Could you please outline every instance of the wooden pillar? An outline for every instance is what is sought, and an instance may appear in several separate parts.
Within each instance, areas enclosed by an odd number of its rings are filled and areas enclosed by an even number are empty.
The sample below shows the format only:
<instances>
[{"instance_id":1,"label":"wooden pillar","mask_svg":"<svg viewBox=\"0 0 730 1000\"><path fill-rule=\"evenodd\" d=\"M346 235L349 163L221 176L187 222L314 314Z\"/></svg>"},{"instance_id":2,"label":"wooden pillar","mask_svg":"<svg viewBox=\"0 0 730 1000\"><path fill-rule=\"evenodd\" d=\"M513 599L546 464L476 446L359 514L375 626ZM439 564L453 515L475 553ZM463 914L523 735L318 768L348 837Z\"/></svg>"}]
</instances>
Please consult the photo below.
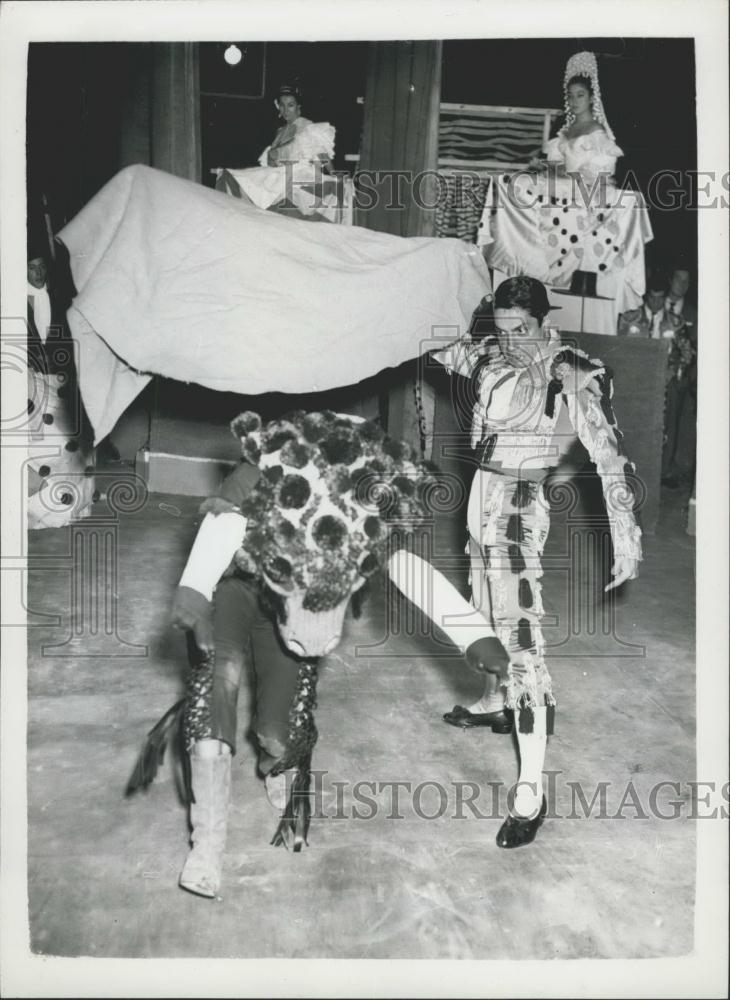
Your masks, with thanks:
<instances>
[{"instance_id":1,"label":"wooden pillar","mask_svg":"<svg viewBox=\"0 0 730 1000\"><path fill-rule=\"evenodd\" d=\"M368 175L367 187L375 192L375 201L369 208L357 208L355 221L359 226L404 237L433 235L435 231L435 203L438 187L435 174L437 164L442 50L440 41L371 42L369 51L362 144L358 171ZM404 381L382 386L377 409L388 414L387 425L390 433L419 447L421 438L414 386L415 366L402 366Z\"/></svg>"},{"instance_id":2,"label":"wooden pillar","mask_svg":"<svg viewBox=\"0 0 730 1000\"><path fill-rule=\"evenodd\" d=\"M119 137L119 169L136 164L150 165L152 161L151 144L152 140L151 119L151 85L154 45L150 43L142 43L128 45L129 55L127 84L122 107L122 116Z\"/></svg>"},{"instance_id":3,"label":"wooden pillar","mask_svg":"<svg viewBox=\"0 0 730 1000\"><path fill-rule=\"evenodd\" d=\"M197 183L202 183L201 126L201 109L199 75L199 52L197 43L161 43L152 45L152 61L150 97L151 153L150 166ZM158 475L158 469L152 465L158 452L166 450L160 443L165 434L166 396L176 390L167 380L156 378L150 399L151 408L148 445L150 466L142 472L153 483Z\"/></svg>"},{"instance_id":4,"label":"wooden pillar","mask_svg":"<svg viewBox=\"0 0 730 1000\"><path fill-rule=\"evenodd\" d=\"M401 236L432 236L435 230L435 208L434 204L437 186L434 174L437 166L442 49L440 41L371 42L369 54L362 143L359 172L375 172L373 188L377 195L375 205L357 210L356 223L360 226Z\"/></svg>"},{"instance_id":5,"label":"wooden pillar","mask_svg":"<svg viewBox=\"0 0 730 1000\"><path fill-rule=\"evenodd\" d=\"M174 175L198 182L202 181L199 68L198 44L185 42L154 44L153 51L151 109L151 165Z\"/></svg>"}]
</instances>

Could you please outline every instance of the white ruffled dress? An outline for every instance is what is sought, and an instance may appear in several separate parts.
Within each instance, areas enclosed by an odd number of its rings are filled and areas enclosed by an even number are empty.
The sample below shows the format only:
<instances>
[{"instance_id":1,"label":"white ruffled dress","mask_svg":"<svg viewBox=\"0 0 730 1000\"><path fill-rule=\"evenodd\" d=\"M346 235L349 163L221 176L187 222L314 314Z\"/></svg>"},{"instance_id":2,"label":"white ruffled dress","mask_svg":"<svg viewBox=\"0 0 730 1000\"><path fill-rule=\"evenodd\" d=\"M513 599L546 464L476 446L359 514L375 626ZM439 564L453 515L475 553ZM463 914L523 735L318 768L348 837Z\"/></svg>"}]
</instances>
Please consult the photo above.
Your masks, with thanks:
<instances>
[{"instance_id":1,"label":"white ruffled dress","mask_svg":"<svg viewBox=\"0 0 730 1000\"><path fill-rule=\"evenodd\" d=\"M295 133L293 139L277 147L275 143L267 147L259 158L259 167L229 171L244 192L258 208L267 209L278 202L287 199L293 202L304 215L312 215L318 208L312 194L303 189L302 185L313 185L322 181L322 162L334 158L335 128L327 122L314 123L303 117L295 121ZM272 148L279 148L286 151L286 164L268 166L268 154Z\"/></svg>"}]
</instances>

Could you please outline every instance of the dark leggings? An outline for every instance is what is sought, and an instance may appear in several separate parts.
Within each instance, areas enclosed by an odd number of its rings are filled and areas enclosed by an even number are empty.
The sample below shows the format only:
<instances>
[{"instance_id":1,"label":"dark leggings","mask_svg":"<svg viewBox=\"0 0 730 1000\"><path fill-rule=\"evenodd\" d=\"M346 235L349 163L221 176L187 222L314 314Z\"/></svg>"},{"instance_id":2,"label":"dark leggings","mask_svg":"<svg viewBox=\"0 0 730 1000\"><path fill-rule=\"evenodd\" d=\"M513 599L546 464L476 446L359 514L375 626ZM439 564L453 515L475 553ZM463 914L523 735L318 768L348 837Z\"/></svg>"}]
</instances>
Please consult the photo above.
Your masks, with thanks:
<instances>
[{"instance_id":1,"label":"dark leggings","mask_svg":"<svg viewBox=\"0 0 730 1000\"><path fill-rule=\"evenodd\" d=\"M299 662L284 649L272 618L260 606L257 587L236 577L223 579L217 587L214 598L215 664L211 705L212 738L224 741L236 752L237 704L242 670L252 663L256 685L255 710L252 726L260 745L260 769L266 774L286 746L289 710L296 688Z\"/></svg>"}]
</instances>

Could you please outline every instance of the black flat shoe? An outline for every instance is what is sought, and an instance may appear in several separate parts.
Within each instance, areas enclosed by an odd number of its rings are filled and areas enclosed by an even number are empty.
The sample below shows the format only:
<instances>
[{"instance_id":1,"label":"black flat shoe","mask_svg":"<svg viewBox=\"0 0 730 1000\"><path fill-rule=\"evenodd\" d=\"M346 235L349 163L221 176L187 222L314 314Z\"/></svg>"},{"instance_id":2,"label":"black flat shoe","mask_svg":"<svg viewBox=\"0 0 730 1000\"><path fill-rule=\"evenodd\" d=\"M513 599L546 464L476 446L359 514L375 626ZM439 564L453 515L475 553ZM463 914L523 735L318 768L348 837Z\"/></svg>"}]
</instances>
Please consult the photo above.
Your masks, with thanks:
<instances>
[{"instance_id":1,"label":"black flat shoe","mask_svg":"<svg viewBox=\"0 0 730 1000\"><path fill-rule=\"evenodd\" d=\"M512 713L508 713L504 710L488 713L473 713L461 705L455 705L451 712L447 712L443 716L444 721L451 725L464 728L468 728L481 726L491 728L492 732L499 734L508 734L512 732L513 726Z\"/></svg>"},{"instance_id":2,"label":"black flat shoe","mask_svg":"<svg viewBox=\"0 0 730 1000\"><path fill-rule=\"evenodd\" d=\"M527 845L534 840L547 812L547 803L544 794L542 804L539 811L535 817L531 819L512 816L508 816L497 834L496 843L499 848L514 848Z\"/></svg>"}]
</instances>

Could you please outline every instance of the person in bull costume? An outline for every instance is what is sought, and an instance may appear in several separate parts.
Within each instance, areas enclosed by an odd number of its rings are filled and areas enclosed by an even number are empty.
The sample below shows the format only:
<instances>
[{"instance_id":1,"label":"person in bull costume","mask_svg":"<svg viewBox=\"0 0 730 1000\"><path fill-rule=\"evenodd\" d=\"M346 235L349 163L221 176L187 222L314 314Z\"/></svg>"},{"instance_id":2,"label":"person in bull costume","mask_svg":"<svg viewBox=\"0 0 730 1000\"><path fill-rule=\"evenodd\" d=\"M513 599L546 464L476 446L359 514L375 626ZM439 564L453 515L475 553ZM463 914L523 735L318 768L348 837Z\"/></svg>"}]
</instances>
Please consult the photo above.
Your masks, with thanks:
<instances>
[{"instance_id":1,"label":"person in bull costume","mask_svg":"<svg viewBox=\"0 0 730 1000\"><path fill-rule=\"evenodd\" d=\"M317 738L314 715L318 659L334 650L339 641L347 605L377 569L385 567L398 537L429 517L429 491L438 485L431 468L414 460L409 445L388 438L376 423L326 412L305 414L298 412L264 426L256 413L241 414L231 426L242 442L243 461L226 480L217 495L202 504L203 519L175 596L172 623L190 633L194 655L186 697L171 708L149 734L127 788L128 794L151 783L176 724L181 724L193 846L180 877L181 888L212 898L220 889L231 782L231 759L236 750L237 702L241 676L250 661L256 677L254 732L259 746L259 765L271 803L283 813L272 842L299 849L306 840L309 817L309 776L312 750ZM475 665L487 654L506 666L507 659L489 626L469 635Z\"/></svg>"}]
</instances>

